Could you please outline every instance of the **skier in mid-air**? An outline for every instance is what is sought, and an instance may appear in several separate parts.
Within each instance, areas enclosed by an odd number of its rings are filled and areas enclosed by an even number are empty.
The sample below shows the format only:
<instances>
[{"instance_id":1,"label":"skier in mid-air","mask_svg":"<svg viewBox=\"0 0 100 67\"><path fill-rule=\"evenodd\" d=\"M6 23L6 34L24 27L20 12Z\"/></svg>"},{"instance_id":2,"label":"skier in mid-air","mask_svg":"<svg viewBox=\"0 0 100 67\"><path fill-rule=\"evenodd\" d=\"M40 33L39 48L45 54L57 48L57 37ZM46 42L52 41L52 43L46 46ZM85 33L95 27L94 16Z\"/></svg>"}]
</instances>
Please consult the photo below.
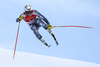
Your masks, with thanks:
<instances>
[{"instance_id":1,"label":"skier in mid-air","mask_svg":"<svg viewBox=\"0 0 100 67\"><path fill-rule=\"evenodd\" d=\"M47 17L45 17L40 13L36 10L32 9L32 6L30 5L26 5L24 9L26 11L22 13L19 18L16 19L16 22L18 22L22 20L23 20L28 24L31 29L32 31L33 29L33 31L36 36L42 43L48 47L52 46L50 44L49 46L38 31L39 28L42 27L50 33L53 37L56 42L57 46L58 44L58 43L51 29L52 29L52 26L46 18Z\"/></svg>"}]
</instances>

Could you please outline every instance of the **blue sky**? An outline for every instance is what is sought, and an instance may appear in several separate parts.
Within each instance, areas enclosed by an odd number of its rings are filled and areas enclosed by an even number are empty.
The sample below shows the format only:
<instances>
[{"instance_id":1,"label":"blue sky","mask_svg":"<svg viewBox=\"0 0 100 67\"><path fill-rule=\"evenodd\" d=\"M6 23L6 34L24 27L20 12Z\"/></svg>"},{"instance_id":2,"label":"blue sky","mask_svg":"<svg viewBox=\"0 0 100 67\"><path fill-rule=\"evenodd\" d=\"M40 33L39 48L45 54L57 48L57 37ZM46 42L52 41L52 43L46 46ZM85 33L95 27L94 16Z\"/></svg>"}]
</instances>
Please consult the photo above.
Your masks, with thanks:
<instances>
[{"instance_id":1,"label":"blue sky","mask_svg":"<svg viewBox=\"0 0 100 67\"><path fill-rule=\"evenodd\" d=\"M56 46L56 45L53 39L49 33L45 30L42 28L39 29L39 31L48 44L53 45L49 48L45 47L35 36L33 32L32 32L27 24L23 21L21 22L19 36L17 47L17 51L19 51L31 53L37 54L50 56L64 58L68 59L72 59L84 61L96 63L100 64L100 26L100 1L98 0L76 0L28 0L30 1L24 0L6 0L6 3L5 1L1 1L0 4L1 8L0 13L0 48L11 49L9 50L14 50L15 43L17 31L18 25L19 24L15 22L16 18L23 12L24 12L24 7L27 3L28 4L32 5L33 9L35 9L37 10L45 16L53 26L58 25L75 25L88 26L93 27L93 29L75 28L56 28L52 29L55 35L59 42L59 46Z\"/></svg>"}]
</instances>

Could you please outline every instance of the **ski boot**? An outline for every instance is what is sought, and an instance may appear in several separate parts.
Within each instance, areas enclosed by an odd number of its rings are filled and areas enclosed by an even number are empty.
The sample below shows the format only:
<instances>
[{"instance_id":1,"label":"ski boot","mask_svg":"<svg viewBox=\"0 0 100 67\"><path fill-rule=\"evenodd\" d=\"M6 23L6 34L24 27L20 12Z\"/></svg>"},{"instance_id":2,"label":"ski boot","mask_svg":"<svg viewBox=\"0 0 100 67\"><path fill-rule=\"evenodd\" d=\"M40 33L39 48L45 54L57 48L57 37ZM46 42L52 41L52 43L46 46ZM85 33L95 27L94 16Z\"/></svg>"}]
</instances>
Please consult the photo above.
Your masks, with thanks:
<instances>
[{"instance_id":1,"label":"ski boot","mask_svg":"<svg viewBox=\"0 0 100 67\"><path fill-rule=\"evenodd\" d=\"M53 32L51 31L53 30L48 29L46 30L50 33L48 34L51 34L55 41L58 47L59 44Z\"/></svg>"},{"instance_id":2,"label":"ski boot","mask_svg":"<svg viewBox=\"0 0 100 67\"><path fill-rule=\"evenodd\" d=\"M49 48L51 45L48 45L42 37L40 40L43 44Z\"/></svg>"}]
</instances>

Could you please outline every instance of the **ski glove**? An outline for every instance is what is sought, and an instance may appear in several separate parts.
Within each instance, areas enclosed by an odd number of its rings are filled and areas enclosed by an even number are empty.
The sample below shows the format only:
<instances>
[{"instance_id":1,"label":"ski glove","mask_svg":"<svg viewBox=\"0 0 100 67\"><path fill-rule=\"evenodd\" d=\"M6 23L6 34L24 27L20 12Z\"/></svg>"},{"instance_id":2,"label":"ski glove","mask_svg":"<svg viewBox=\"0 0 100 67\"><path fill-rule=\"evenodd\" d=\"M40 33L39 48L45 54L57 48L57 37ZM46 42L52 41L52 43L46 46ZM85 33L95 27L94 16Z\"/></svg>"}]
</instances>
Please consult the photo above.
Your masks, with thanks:
<instances>
[{"instance_id":1,"label":"ski glove","mask_svg":"<svg viewBox=\"0 0 100 67\"><path fill-rule=\"evenodd\" d=\"M23 16L21 16L15 20L17 21L15 22L18 22L23 19Z\"/></svg>"},{"instance_id":2,"label":"ski glove","mask_svg":"<svg viewBox=\"0 0 100 67\"><path fill-rule=\"evenodd\" d=\"M48 29L52 29L53 28L51 24L48 24Z\"/></svg>"},{"instance_id":3,"label":"ski glove","mask_svg":"<svg viewBox=\"0 0 100 67\"><path fill-rule=\"evenodd\" d=\"M19 22L21 20L18 18L17 17L16 22Z\"/></svg>"}]
</instances>

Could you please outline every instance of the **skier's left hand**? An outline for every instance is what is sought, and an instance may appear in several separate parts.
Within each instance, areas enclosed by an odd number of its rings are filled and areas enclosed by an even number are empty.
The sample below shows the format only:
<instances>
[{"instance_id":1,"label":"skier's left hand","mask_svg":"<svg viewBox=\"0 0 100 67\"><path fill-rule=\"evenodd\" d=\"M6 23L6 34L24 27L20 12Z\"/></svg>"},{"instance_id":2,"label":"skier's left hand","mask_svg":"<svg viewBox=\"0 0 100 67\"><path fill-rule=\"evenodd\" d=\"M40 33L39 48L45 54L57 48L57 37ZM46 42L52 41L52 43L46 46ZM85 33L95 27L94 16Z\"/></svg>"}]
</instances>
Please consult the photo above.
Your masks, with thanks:
<instances>
[{"instance_id":1,"label":"skier's left hand","mask_svg":"<svg viewBox=\"0 0 100 67\"><path fill-rule=\"evenodd\" d=\"M48 29L52 29L53 28L51 24L48 24Z\"/></svg>"}]
</instances>

